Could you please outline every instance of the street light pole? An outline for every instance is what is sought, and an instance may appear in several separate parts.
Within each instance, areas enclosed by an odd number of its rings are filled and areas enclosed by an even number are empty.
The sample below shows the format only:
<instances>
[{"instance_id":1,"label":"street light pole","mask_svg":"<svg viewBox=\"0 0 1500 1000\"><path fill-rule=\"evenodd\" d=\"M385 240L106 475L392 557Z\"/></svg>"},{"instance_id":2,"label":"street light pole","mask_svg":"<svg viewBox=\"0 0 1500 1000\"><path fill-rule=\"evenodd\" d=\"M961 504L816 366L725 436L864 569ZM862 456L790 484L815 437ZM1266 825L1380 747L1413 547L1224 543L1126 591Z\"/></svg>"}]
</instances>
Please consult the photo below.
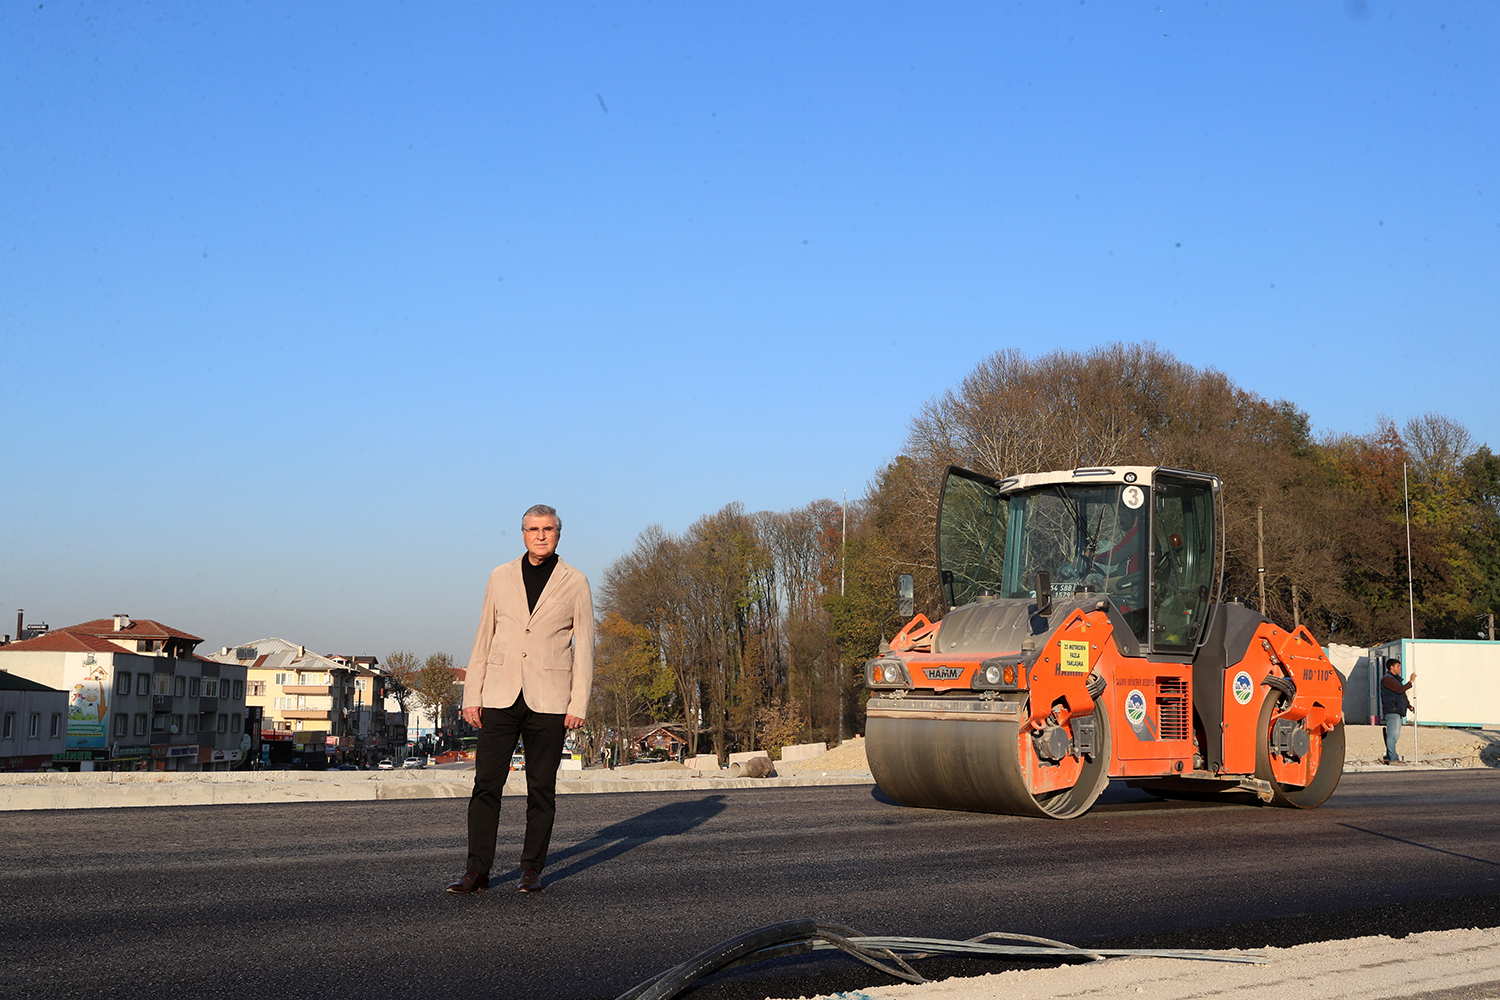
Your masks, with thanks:
<instances>
[{"instance_id":1,"label":"street light pole","mask_svg":"<svg viewBox=\"0 0 1500 1000\"><path fill-rule=\"evenodd\" d=\"M1266 615L1265 586L1265 562L1263 544L1263 507L1257 506L1257 522L1258 532L1257 537L1258 571L1259 610L1262 615Z\"/></svg>"},{"instance_id":2,"label":"street light pole","mask_svg":"<svg viewBox=\"0 0 1500 1000\"><path fill-rule=\"evenodd\" d=\"M841 505L841 535L839 560L840 570L840 597L845 597L845 566L847 531L847 490L844 490ZM838 673L838 736L840 744L845 741L845 694L846 680L844 676L843 665L840 661Z\"/></svg>"}]
</instances>

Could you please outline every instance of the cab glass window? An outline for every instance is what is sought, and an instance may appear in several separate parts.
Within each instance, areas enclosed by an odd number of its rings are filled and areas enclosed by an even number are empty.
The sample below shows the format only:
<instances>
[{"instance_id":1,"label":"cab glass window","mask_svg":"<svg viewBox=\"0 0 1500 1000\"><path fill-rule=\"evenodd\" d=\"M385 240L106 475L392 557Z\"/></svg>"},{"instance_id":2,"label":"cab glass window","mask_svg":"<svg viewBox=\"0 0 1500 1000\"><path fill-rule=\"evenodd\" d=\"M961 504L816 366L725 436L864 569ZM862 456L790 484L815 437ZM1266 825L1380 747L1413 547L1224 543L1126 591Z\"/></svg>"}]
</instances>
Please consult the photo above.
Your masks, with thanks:
<instances>
[{"instance_id":1,"label":"cab glass window","mask_svg":"<svg viewBox=\"0 0 1500 1000\"><path fill-rule=\"evenodd\" d=\"M1206 483L1158 477L1153 490L1152 567L1152 648L1165 651L1188 651L1196 645L1207 615L1212 584L1215 532L1212 487Z\"/></svg>"},{"instance_id":2,"label":"cab glass window","mask_svg":"<svg viewBox=\"0 0 1500 1000\"><path fill-rule=\"evenodd\" d=\"M1009 508L1006 500L999 494L994 481L975 473L953 468L946 476L939 515L938 554L945 599L951 608L971 603L982 594L999 594L1001 587Z\"/></svg>"}]
</instances>

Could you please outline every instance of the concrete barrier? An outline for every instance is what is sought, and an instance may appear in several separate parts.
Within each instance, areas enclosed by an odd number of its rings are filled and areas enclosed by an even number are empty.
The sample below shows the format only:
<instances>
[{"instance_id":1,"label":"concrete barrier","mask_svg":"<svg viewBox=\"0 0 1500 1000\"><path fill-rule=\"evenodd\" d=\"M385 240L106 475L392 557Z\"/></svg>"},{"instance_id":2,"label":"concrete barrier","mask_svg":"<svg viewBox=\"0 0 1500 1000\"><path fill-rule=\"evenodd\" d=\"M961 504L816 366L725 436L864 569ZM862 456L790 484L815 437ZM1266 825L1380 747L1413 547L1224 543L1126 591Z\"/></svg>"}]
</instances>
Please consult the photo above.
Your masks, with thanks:
<instances>
[{"instance_id":1,"label":"concrete barrier","mask_svg":"<svg viewBox=\"0 0 1500 1000\"><path fill-rule=\"evenodd\" d=\"M827 743L811 743L806 744L786 746L781 749L781 755L780 759L784 762L789 762L811 758L827 752Z\"/></svg>"},{"instance_id":2,"label":"concrete barrier","mask_svg":"<svg viewBox=\"0 0 1500 1000\"><path fill-rule=\"evenodd\" d=\"M684 763L687 768L693 770L719 770L718 758L714 755L706 754L686 758Z\"/></svg>"},{"instance_id":3,"label":"concrete barrier","mask_svg":"<svg viewBox=\"0 0 1500 1000\"><path fill-rule=\"evenodd\" d=\"M0 811L47 809L86 809L163 806L228 805L330 801L393 801L423 799L467 799L472 792L473 768L372 772L315 772L309 771L197 772L0 773ZM868 773L762 778L730 778L709 756L709 766L697 774L686 768L559 771L558 793L702 790L786 786L868 784ZM526 795L525 771L511 772L503 793L508 797Z\"/></svg>"},{"instance_id":4,"label":"concrete barrier","mask_svg":"<svg viewBox=\"0 0 1500 1000\"><path fill-rule=\"evenodd\" d=\"M311 801L371 801L397 799L467 797L473 788L471 776L422 776L392 772L261 772L127 772L59 773L0 776L0 810L216 805ZM524 794L524 782L514 782Z\"/></svg>"}]
</instances>

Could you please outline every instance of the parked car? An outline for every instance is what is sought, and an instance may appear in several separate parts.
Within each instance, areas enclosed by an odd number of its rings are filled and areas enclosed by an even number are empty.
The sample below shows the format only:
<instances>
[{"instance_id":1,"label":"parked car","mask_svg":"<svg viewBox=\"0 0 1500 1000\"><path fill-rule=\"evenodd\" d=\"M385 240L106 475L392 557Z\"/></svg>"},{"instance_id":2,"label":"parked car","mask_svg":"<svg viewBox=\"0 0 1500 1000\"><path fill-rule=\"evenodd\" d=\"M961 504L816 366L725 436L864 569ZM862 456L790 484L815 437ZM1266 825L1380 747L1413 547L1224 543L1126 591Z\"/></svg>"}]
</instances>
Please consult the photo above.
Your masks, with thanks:
<instances>
[{"instance_id":1,"label":"parked car","mask_svg":"<svg viewBox=\"0 0 1500 1000\"><path fill-rule=\"evenodd\" d=\"M402 769L425 769L426 765L425 759L421 757L408 757L402 763Z\"/></svg>"},{"instance_id":2,"label":"parked car","mask_svg":"<svg viewBox=\"0 0 1500 1000\"><path fill-rule=\"evenodd\" d=\"M377 766L377 769L382 770L392 770L396 768L392 760L387 758L380 761Z\"/></svg>"}]
</instances>

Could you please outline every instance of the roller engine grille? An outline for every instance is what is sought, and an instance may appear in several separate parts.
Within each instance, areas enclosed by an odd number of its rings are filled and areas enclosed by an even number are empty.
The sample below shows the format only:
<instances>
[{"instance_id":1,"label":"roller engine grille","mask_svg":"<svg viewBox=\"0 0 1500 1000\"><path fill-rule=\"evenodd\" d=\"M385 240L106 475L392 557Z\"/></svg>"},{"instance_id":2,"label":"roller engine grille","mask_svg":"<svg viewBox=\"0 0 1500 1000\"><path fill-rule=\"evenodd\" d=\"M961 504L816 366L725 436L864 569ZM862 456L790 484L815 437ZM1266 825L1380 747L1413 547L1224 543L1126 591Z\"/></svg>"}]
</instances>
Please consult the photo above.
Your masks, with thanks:
<instances>
[{"instance_id":1,"label":"roller engine grille","mask_svg":"<svg viewBox=\"0 0 1500 1000\"><path fill-rule=\"evenodd\" d=\"M1189 688L1186 679L1178 677L1157 677L1157 707L1159 734L1161 740L1185 740L1189 738Z\"/></svg>"}]
</instances>

